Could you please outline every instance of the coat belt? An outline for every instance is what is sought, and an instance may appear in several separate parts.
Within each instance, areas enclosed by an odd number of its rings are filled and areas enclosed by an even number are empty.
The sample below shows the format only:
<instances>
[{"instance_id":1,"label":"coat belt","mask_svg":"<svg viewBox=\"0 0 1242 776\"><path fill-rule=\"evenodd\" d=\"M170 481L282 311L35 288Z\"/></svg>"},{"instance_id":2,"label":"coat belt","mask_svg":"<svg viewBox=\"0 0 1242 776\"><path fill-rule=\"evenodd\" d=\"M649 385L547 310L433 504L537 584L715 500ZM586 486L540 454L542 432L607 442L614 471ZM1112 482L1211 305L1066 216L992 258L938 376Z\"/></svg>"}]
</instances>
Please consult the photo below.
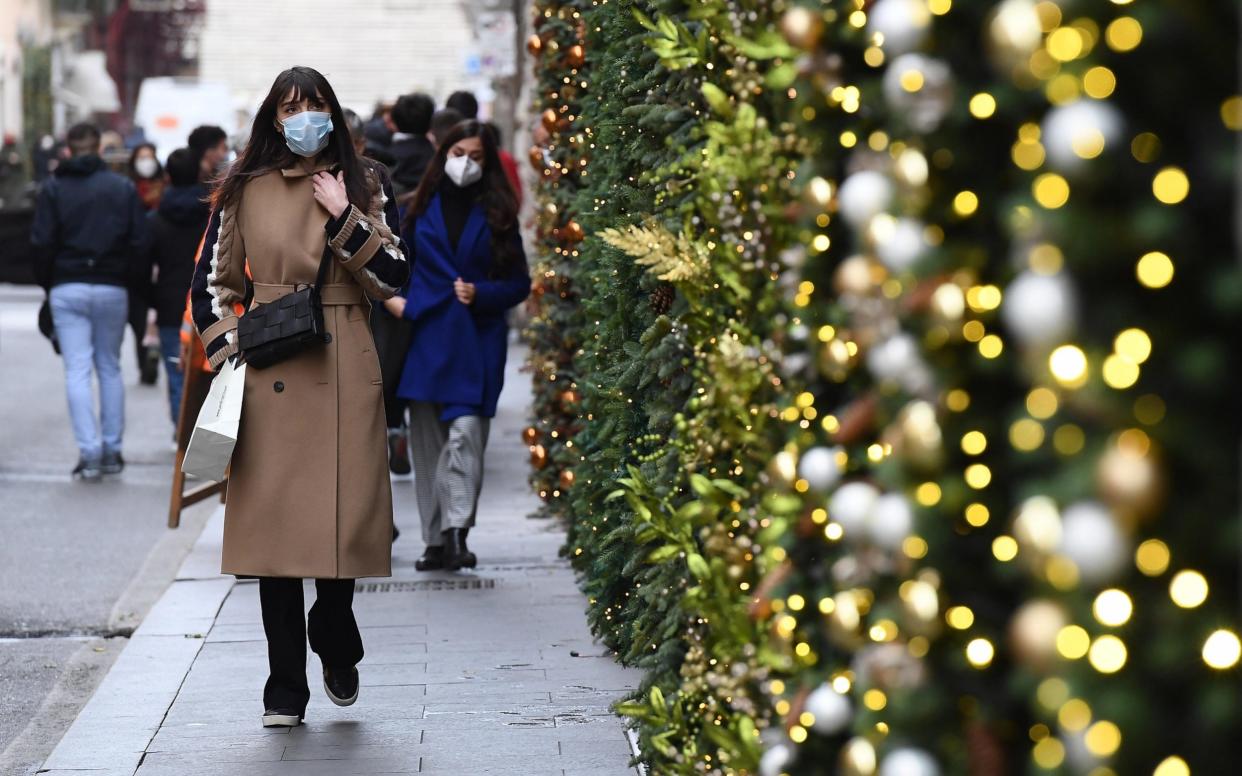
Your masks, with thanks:
<instances>
[{"instance_id":1,"label":"coat belt","mask_svg":"<svg viewBox=\"0 0 1242 776\"><path fill-rule=\"evenodd\" d=\"M321 304L326 305L351 305L362 304L366 298L361 286L353 284L326 284L320 288ZM255 282L253 302L260 304L264 304L272 302L308 284L272 284Z\"/></svg>"}]
</instances>

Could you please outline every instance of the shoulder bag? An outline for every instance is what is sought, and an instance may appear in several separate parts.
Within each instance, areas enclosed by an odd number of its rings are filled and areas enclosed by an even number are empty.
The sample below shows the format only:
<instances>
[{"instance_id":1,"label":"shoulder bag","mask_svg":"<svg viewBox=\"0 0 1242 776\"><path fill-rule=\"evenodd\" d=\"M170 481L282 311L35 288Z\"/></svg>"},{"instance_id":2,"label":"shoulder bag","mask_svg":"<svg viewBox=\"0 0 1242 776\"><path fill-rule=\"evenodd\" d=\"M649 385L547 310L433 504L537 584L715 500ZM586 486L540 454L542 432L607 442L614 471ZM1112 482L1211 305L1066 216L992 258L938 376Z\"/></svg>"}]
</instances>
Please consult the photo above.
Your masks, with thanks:
<instances>
[{"instance_id":1,"label":"shoulder bag","mask_svg":"<svg viewBox=\"0 0 1242 776\"><path fill-rule=\"evenodd\" d=\"M284 361L308 348L326 343L331 338L325 328L320 289L325 281L331 255L331 247L325 246L315 283L301 286L277 300L250 308L250 303L253 298L253 286L247 280L246 311L239 320L237 330L239 349L245 362L256 369L262 369Z\"/></svg>"}]
</instances>

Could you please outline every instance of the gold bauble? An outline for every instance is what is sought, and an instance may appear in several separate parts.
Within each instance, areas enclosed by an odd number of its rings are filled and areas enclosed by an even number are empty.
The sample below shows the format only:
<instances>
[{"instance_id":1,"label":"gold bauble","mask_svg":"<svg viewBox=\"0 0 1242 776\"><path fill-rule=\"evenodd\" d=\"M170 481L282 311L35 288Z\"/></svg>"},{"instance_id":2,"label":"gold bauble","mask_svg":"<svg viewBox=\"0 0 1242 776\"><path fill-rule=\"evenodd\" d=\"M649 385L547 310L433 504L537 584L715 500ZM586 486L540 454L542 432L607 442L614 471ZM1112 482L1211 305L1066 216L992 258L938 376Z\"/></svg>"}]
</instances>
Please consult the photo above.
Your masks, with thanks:
<instances>
[{"instance_id":1,"label":"gold bauble","mask_svg":"<svg viewBox=\"0 0 1242 776\"><path fill-rule=\"evenodd\" d=\"M797 6L787 10L780 19L780 29L785 38L794 46L803 50L809 50L815 47L820 41L824 27L823 17L806 7Z\"/></svg>"},{"instance_id":2,"label":"gold bauble","mask_svg":"<svg viewBox=\"0 0 1242 776\"><path fill-rule=\"evenodd\" d=\"M1032 496L1021 503L1013 524L1013 533L1019 544L1033 562L1057 551L1060 545L1062 536L1062 521L1059 509L1054 501L1046 496Z\"/></svg>"},{"instance_id":3,"label":"gold bauble","mask_svg":"<svg viewBox=\"0 0 1242 776\"><path fill-rule=\"evenodd\" d=\"M574 484L575 478L574 472L570 469L564 469L560 474L558 479L561 490L568 490Z\"/></svg>"},{"instance_id":4,"label":"gold bauble","mask_svg":"<svg viewBox=\"0 0 1242 776\"><path fill-rule=\"evenodd\" d=\"M898 414L895 427L896 431L891 440L895 454L901 457L903 461L917 469L928 470L937 468L943 462L943 437L934 406L928 402L921 399L907 403Z\"/></svg>"},{"instance_id":5,"label":"gold bauble","mask_svg":"<svg viewBox=\"0 0 1242 776\"><path fill-rule=\"evenodd\" d=\"M1034 0L1004 0L995 7L987 23L987 48L995 65L1003 70L1026 62L1031 55L1043 45L1043 30Z\"/></svg>"},{"instance_id":6,"label":"gold bauble","mask_svg":"<svg viewBox=\"0 0 1242 776\"><path fill-rule=\"evenodd\" d=\"M526 45L527 51L533 56L538 56L541 52L543 48L543 40L538 34L533 34L528 37Z\"/></svg>"},{"instance_id":7,"label":"gold bauble","mask_svg":"<svg viewBox=\"0 0 1242 776\"><path fill-rule=\"evenodd\" d=\"M818 352L818 357L817 361L820 372L827 378L836 382L843 382L848 376L857 359L857 350L852 354L849 347L843 339L832 339L822 345Z\"/></svg>"},{"instance_id":8,"label":"gold bauble","mask_svg":"<svg viewBox=\"0 0 1242 776\"><path fill-rule=\"evenodd\" d=\"M792 486L797 477L797 465L796 456L791 452L786 450L776 454L768 464L767 471L774 482L787 487Z\"/></svg>"},{"instance_id":9,"label":"gold bauble","mask_svg":"<svg viewBox=\"0 0 1242 776\"><path fill-rule=\"evenodd\" d=\"M929 305L931 311L937 319L949 324L955 324L960 322L965 312L965 295L960 286L954 283L947 282L940 285L932 292Z\"/></svg>"},{"instance_id":10,"label":"gold bauble","mask_svg":"<svg viewBox=\"0 0 1242 776\"><path fill-rule=\"evenodd\" d=\"M1152 515L1159 507L1163 498L1164 484L1160 466L1150 450L1140 448L1134 445L1114 444L1099 458L1096 469L1096 482L1103 500L1128 522L1136 522Z\"/></svg>"},{"instance_id":11,"label":"gold bauble","mask_svg":"<svg viewBox=\"0 0 1242 776\"><path fill-rule=\"evenodd\" d=\"M834 286L839 294L866 295L873 293L879 284L877 273L872 263L866 256L856 255L846 259L838 266L834 276Z\"/></svg>"},{"instance_id":12,"label":"gold bauble","mask_svg":"<svg viewBox=\"0 0 1242 776\"><path fill-rule=\"evenodd\" d=\"M539 438L539 433L537 427L529 426L522 431L522 439L528 446L536 444Z\"/></svg>"},{"instance_id":13,"label":"gold bauble","mask_svg":"<svg viewBox=\"0 0 1242 776\"><path fill-rule=\"evenodd\" d=\"M572 68L581 68L585 62L585 50L583 46L577 44L570 47L566 52L566 63Z\"/></svg>"},{"instance_id":14,"label":"gold bauble","mask_svg":"<svg viewBox=\"0 0 1242 776\"><path fill-rule=\"evenodd\" d=\"M877 756L873 744L867 739L860 737L856 737L849 740L841 750L839 776L873 776L877 769Z\"/></svg>"},{"instance_id":15,"label":"gold bauble","mask_svg":"<svg viewBox=\"0 0 1242 776\"><path fill-rule=\"evenodd\" d=\"M1056 638L1061 629L1070 623L1068 615L1062 605L1046 599L1037 599L1024 603L1016 612L1009 623L1009 636L1012 648L1019 661L1036 670L1045 670L1057 662Z\"/></svg>"}]
</instances>

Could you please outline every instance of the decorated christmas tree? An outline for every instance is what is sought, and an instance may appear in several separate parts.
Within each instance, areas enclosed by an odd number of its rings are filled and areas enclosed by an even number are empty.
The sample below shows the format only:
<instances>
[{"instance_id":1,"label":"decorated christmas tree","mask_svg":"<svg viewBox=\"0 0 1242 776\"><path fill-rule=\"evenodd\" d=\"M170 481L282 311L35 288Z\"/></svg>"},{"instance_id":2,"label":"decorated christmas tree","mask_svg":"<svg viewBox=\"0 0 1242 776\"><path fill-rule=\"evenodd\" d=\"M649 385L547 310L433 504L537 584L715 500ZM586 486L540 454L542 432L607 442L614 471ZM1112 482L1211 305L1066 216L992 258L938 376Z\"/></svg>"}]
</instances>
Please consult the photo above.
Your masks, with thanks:
<instances>
[{"instance_id":1,"label":"decorated christmas tree","mask_svg":"<svg viewBox=\"0 0 1242 776\"><path fill-rule=\"evenodd\" d=\"M858 0L827 2L617 2L540 4L537 50L549 138L536 161L552 157L541 193L546 218L543 311L532 331L538 421L528 440L550 460L540 486L572 527L567 548L583 575L595 631L627 661L650 669L641 695L619 708L639 724L644 756L655 773L868 774L923 776L940 773L1225 774L1238 715L1238 414L1231 393L1241 370L1230 344L1242 311L1242 278L1233 255L1234 148L1242 114L1235 78L1236 8L1209 2Z\"/></svg>"}]
</instances>

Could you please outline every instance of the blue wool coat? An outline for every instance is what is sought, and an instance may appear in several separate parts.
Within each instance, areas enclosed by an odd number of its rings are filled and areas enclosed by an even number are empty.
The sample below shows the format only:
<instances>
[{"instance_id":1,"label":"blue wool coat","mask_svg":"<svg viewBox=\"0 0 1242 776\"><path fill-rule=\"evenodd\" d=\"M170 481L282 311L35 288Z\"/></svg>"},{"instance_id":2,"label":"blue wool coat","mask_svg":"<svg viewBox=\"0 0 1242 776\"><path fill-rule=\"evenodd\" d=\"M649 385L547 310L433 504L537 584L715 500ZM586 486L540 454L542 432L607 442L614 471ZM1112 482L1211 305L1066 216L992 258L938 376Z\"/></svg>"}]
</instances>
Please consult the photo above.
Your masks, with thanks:
<instances>
[{"instance_id":1,"label":"blue wool coat","mask_svg":"<svg viewBox=\"0 0 1242 776\"><path fill-rule=\"evenodd\" d=\"M527 298L531 284L524 251L515 229L514 242L519 258L504 277L492 278L491 232L481 205L475 204L468 217L456 250L452 250L441 208L438 194L403 236L413 253L412 272L407 291L404 317L413 322L413 337L396 394L403 399L479 407L484 417L494 417L503 382L507 351L508 327L504 313ZM471 306L457 300L453 286L457 276L476 285L476 294Z\"/></svg>"}]
</instances>

